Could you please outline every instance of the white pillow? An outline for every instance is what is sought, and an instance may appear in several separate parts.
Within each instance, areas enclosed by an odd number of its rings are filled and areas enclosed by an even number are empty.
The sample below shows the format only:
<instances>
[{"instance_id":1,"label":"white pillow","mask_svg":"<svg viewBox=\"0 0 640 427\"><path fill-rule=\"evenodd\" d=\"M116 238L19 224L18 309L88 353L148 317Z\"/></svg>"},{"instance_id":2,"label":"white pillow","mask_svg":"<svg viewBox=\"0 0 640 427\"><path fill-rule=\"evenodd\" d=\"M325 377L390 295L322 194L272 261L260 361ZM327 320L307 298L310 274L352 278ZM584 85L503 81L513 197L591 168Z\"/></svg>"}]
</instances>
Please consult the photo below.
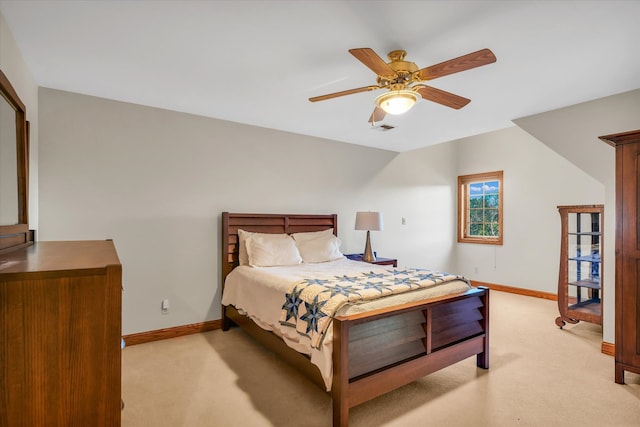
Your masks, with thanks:
<instances>
[{"instance_id":1,"label":"white pillow","mask_svg":"<svg viewBox=\"0 0 640 427\"><path fill-rule=\"evenodd\" d=\"M250 236L257 233L246 231L238 228L238 234L239 240L238 238L239 248L239 265L249 265L249 260L246 245L246 239Z\"/></svg>"},{"instance_id":2,"label":"white pillow","mask_svg":"<svg viewBox=\"0 0 640 427\"><path fill-rule=\"evenodd\" d=\"M304 263L318 263L331 261L343 258L345 258L339 249L341 242L337 237L332 234L328 234L312 239L296 239L296 245Z\"/></svg>"},{"instance_id":3,"label":"white pillow","mask_svg":"<svg viewBox=\"0 0 640 427\"><path fill-rule=\"evenodd\" d=\"M291 235L297 242L308 240L315 239L323 237L333 236L333 228L315 232L307 232L295 233Z\"/></svg>"},{"instance_id":4,"label":"white pillow","mask_svg":"<svg viewBox=\"0 0 640 427\"><path fill-rule=\"evenodd\" d=\"M295 265L302 263L302 259L293 239L288 234L270 234L254 233L245 240L249 265L256 267Z\"/></svg>"}]
</instances>

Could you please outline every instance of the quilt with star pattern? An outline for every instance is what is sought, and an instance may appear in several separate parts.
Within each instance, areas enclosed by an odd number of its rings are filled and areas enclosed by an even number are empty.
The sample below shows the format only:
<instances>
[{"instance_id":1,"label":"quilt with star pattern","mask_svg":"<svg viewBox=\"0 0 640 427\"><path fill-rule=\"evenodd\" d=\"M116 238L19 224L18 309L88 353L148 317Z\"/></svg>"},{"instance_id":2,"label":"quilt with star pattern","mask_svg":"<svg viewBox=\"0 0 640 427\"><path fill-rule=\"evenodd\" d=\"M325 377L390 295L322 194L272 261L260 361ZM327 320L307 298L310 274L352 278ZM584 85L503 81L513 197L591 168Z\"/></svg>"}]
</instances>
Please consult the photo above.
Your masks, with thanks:
<instances>
[{"instance_id":1,"label":"quilt with star pattern","mask_svg":"<svg viewBox=\"0 0 640 427\"><path fill-rule=\"evenodd\" d=\"M333 317L341 307L348 303L355 303L367 301L390 295L426 288L434 287L443 283L455 280L463 280L469 282L462 276L422 269L404 269L395 268L382 271L336 276L324 279L313 278L303 279L291 285L285 296L285 300L281 312L280 323L285 326L295 328L298 333L306 336L310 339L312 347L318 349L322 343Z\"/></svg>"}]
</instances>

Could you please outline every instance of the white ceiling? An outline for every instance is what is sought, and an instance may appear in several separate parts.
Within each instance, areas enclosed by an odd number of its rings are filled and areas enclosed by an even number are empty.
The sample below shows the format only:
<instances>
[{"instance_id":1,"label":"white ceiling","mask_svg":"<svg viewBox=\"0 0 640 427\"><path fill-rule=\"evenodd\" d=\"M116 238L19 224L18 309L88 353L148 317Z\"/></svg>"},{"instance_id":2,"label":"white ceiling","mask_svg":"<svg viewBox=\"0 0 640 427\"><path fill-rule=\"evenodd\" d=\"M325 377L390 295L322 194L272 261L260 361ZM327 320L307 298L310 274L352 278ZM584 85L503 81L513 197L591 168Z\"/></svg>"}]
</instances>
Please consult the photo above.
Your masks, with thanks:
<instances>
[{"instance_id":1,"label":"white ceiling","mask_svg":"<svg viewBox=\"0 0 640 427\"><path fill-rule=\"evenodd\" d=\"M396 151L404 151L511 126L513 119L640 88L640 1L320 1L124 0L46 1L0 0L0 9L38 85L58 89ZM404 116L387 116L383 122L397 127L388 133L373 129L367 121L373 109L373 100L380 92L366 92L314 103L308 102L309 97L375 84L375 74L347 52L349 48L372 47L384 60L389 50L406 49L408 58L421 68L484 48L492 49L498 62L431 81L432 86L472 99L471 103L459 111L423 100Z\"/></svg>"}]
</instances>

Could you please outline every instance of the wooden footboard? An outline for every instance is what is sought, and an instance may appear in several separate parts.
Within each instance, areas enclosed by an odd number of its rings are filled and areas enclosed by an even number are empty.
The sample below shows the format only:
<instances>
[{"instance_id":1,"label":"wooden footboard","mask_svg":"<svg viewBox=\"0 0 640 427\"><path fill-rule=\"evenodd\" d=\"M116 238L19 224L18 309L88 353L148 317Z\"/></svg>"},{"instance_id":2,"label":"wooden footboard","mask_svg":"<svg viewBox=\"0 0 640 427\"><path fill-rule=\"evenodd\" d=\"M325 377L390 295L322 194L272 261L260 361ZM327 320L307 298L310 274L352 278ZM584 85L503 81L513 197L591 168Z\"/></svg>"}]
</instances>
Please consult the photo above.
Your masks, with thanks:
<instances>
[{"instance_id":1,"label":"wooden footboard","mask_svg":"<svg viewBox=\"0 0 640 427\"><path fill-rule=\"evenodd\" d=\"M489 369L489 289L482 287L470 290L463 294L442 297L349 316L337 316L333 322L333 383L331 392L333 403L333 423L335 427L348 425L349 410L353 407L407 384L436 371L475 355L477 367ZM273 333L262 329L233 307L225 307L227 319L243 328L245 332L270 349L324 390L325 386L319 370L308 357L293 350Z\"/></svg>"},{"instance_id":2,"label":"wooden footboard","mask_svg":"<svg viewBox=\"0 0 640 427\"><path fill-rule=\"evenodd\" d=\"M477 367L489 368L489 288L475 288L459 296L438 298L350 316L336 317L333 322L333 426L347 426L350 408L414 381L419 378L477 354Z\"/></svg>"}]
</instances>

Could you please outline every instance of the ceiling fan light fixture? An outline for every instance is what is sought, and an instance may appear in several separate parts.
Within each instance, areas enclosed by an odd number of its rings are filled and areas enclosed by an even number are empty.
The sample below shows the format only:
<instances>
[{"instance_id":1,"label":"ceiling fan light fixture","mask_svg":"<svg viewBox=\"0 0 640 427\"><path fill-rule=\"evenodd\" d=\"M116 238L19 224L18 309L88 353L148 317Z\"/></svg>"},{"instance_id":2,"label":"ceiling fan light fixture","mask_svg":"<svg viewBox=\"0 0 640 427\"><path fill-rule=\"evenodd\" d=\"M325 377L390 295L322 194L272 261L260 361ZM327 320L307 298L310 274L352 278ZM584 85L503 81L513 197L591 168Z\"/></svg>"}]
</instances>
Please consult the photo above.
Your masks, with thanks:
<instances>
[{"instance_id":1,"label":"ceiling fan light fixture","mask_svg":"<svg viewBox=\"0 0 640 427\"><path fill-rule=\"evenodd\" d=\"M399 90L393 90L378 96L375 100L375 104L389 114L398 115L402 114L410 110L418 100L418 94L410 90L403 89Z\"/></svg>"}]
</instances>

